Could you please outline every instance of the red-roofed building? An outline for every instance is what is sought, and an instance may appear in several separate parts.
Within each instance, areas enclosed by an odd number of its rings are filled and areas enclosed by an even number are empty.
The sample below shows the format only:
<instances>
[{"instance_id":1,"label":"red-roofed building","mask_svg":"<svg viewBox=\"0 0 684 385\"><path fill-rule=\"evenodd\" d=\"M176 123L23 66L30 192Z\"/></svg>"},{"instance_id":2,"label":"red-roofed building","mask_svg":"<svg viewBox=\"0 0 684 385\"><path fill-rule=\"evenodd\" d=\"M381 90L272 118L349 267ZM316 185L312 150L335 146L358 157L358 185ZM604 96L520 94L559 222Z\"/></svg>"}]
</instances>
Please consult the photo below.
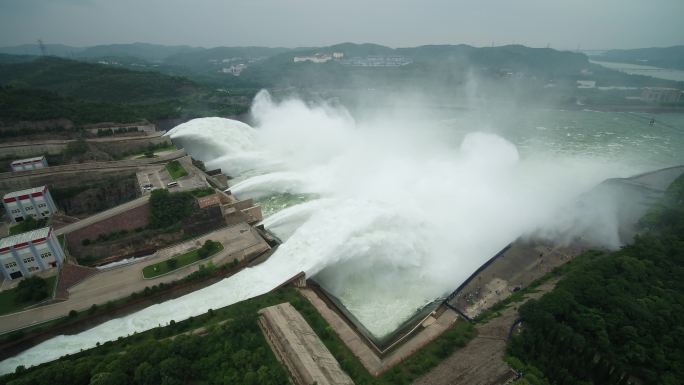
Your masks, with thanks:
<instances>
[{"instance_id":1,"label":"red-roofed building","mask_svg":"<svg viewBox=\"0 0 684 385\"><path fill-rule=\"evenodd\" d=\"M36 272L56 267L61 265L64 259L64 253L51 228L47 227L35 230L0 239L0 270L6 279L15 279L31 275Z\"/></svg>"},{"instance_id":2,"label":"red-roofed building","mask_svg":"<svg viewBox=\"0 0 684 385\"><path fill-rule=\"evenodd\" d=\"M42 186L29 189L22 190L9 193L3 196L3 204L7 214L13 223L19 222L31 216L36 219L47 218L58 210L46 186Z\"/></svg>"},{"instance_id":3,"label":"red-roofed building","mask_svg":"<svg viewBox=\"0 0 684 385\"><path fill-rule=\"evenodd\" d=\"M24 159L14 160L11 164L12 171L21 171L38 169L48 167L47 159L43 156L39 156L41 157L36 157Z\"/></svg>"}]
</instances>

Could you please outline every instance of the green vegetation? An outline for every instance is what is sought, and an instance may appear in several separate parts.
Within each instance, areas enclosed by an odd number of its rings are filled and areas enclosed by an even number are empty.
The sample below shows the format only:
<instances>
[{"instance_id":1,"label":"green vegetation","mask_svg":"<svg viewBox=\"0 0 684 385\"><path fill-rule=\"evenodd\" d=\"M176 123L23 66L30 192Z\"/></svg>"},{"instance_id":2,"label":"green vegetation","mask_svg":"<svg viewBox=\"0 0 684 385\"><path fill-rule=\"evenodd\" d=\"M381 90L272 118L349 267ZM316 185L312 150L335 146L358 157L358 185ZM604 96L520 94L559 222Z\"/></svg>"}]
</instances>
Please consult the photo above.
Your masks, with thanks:
<instances>
[{"instance_id":1,"label":"green vegetation","mask_svg":"<svg viewBox=\"0 0 684 385\"><path fill-rule=\"evenodd\" d=\"M45 57L30 62L18 64L9 64L0 66L0 84L14 86L18 88L28 88L41 89L58 93L63 96L103 102L119 102L123 103L144 102L151 100L168 99L169 95L182 96L190 95L199 88L196 84L184 78L169 76L154 72L133 71L109 66L86 63L52 57Z\"/></svg>"},{"instance_id":2,"label":"green vegetation","mask_svg":"<svg viewBox=\"0 0 684 385\"><path fill-rule=\"evenodd\" d=\"M553 291L536 300L532 300L521 306L520 312L525 324L522 333L513 338L509 346L509 354L518 361L516 365L536 372L533 377L541 381L538 373L543 373L551 384L618 384L639 383L684 384L684 346L680 343L684 335L684 219L684 175L670 186L662 202L643 218L644 233L638 236L632 244L612 253L588 253L578 257L565 268L565 274Z\"/></svg>"},{"instance_id":3,"label":"green vegetation","mask_svg":"<svg viewBox=\"0 0 684 385\"><path fill-rule=\"evenodd\" d=\"M9 228L9 234L13 235L22 233L41 228L46 226L48 218L44 218L37 220L31 216L30 216L25 219L17 224Z\"/></svg>"},{"instance_id":4,"label":"green vegetation","mask_svg":"<svg viewBox=\"0 0 684 385\"><path fill-rule=\"evenodd\" d=\"M77 126L68 130L68 124L61 124L48 130L57 132L78 131L80 125L102 122L128 123L143 120L154 121L176 118L210 116L223 116L244 113L249 106L249 99L223 95L212 88L197 84L183 77L171 76L151 71L134 71L122 68L50 57L45 57L34 60L8 64L0 64L0 119L6 122L68 119ZM0 132L0 137L18 137L46 131L46 129L8 129Z\"/></svg>"},{"instance_id":5,"label":"green vegetation","mask_svg":"<svg viewBox=\"0 0 684 385\"><path fill-rule=\"evenodd\" d=\"M85 154L89 149L88 143L83 139L79 139L74 141L67 143L66 147L63 153L65 159L69 160L79 155Z\"/></svg>"},{"instance_id":6,"label":"green vegetation","mask_svg":"<svg viewBox=\"0 0 684 385\"><path fill-rule=\"evenodd\" d=\"M81 243L84 247L92 244L111 241L121 239L127 236L132 233L139 233L145 230L143 227L139 227L131 231L132 230L123 229L115 231L109 232L111 233L99 234L94 240L86 239L88 238L82 240Z\"/></svg>"},{"instance_id":7,"label":"green vegetation","mask_svg":"<svg viewBox=\"0 0 684 385\"><path fill-rule=\"evenodd\" d=\"M130 157L136 158L145 157L150 158L154 157L154 154L158 152L170 150L177 150L177 147L171 143L162 143L152 144L150 143L143 151L139 150L130 151L119 155L113 155L114 159L119 160Z\"/></svg>"},{"instance_id":8,"label":"green vegetation","mask_svg":"<svg viewBox=\"0 0 684 385\"><path fill-rule=\"evenodd\" d=\"M169 173L172 179L176 180L183 177L188 175L187 171L184 168L178 160L173 160L166 165L166 169Z\"/></svg>"},{"instance_id":9,"label":"green vegetation","mask_svg":"<svg viewBox=\"0 0 684 385\"><path fill-rule=\"evenodd\" d=\"M283 289L218 310L211 310L206 314L180 322L172 322L166 327L154 329L112 342L106 342L92 349L61 358L57 361L29 369L19 368L15 373L0 378L0 382L13 385L42 384L48 383L52 385L125 384L209 384L284 385L289 383L287 373L272 353L257 324L257 310L300 297L294 289ZM200 327L206 327L206 333L199 335L188 333Z\"/></svg>"},{"instance_id":10,"label":"green vegetation","mask_svg":"<svg viewBox=\"0 0 684 385\"><path fill-rule=\"evenodd\" d=\"M190 192L195 198L199 198L211 195L215 193L216 192L213 188L209 187L205 187L203 188L198 188L191 191Z\"/></svg>"},{"instance_id":11,"label":"green vegetation","mask_svg":"<svg viewBox=\"0 0 684 385\"><path fill-rule=\"evenodd\" d=\"M11 289L0 292L0 315L18 311L28 306L38 303L51 296L56 283L56 275L45 279L35 276L27 278L23 279L16 288Z\"/></svg>"},{"instance_id":12,"label":"green vegetation","mask_svg":"<svg viewBox=\"0 0 684 385\"><path fill-rule=\"evenodd\" d=\"M142 271L144 278L149 279L165 274L211 256L223 250L223 245L219 242L208 240L199 248L190 251L162 262L147 266Z\"/></svg>"},{"instance_id":13,"label":"green vegetation","mask_svg":"<svg viewBox=\"0 0 684 385\"><path fill-rule=\"evenodd\" d=\"M176 192L172 193L165 189L154 189L150 195L150 206L149 227L153 229L159 229L173 226L179 223L181 220L189 215L192 209L193 198L191 194L186 192Z\"/></svg>"}]
</instances>

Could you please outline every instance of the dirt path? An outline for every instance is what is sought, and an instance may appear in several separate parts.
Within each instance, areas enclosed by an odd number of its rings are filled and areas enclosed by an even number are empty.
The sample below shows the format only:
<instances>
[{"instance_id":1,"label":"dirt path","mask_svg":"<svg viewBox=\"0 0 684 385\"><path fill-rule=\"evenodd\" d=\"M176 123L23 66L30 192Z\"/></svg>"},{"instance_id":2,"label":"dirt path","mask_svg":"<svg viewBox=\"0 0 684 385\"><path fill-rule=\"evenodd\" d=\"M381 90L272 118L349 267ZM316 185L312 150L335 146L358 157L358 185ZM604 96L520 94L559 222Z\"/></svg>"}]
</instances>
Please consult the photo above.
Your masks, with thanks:
<instances>
[{"instance_id":1,"label":"dirt path","mask_svg":"<svg viewBox=\"0 0 684 385\"><path fill-rule=\"evenodd\" d=\"M413 385L438 385L442 384L457 385L486 385L503 384L516 376L503 360L509 330L518 317L518 308L521 303L516 303L509 306L501 312L501 315L484 324L476 326L478 336L473 339L463 348L458 350L428 373L415 381ZM552 280L537 288L535 292L526 295L525 299L537 299L554 288L558 280Z\"/></svg>"}]
</instances>

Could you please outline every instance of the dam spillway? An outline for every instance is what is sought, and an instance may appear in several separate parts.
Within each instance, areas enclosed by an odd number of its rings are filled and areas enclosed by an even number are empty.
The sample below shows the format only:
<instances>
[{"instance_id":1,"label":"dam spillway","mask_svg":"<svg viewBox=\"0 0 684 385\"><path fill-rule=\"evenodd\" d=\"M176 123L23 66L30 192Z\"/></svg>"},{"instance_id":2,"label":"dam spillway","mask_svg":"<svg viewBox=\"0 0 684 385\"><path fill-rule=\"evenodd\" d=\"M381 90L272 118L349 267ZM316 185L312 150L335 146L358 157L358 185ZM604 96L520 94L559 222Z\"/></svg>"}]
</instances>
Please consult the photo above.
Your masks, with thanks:
<instances>
[{"instance_id":1,"label":"dam spillway","mask_svg":"<svg viewBox=\"0 0 684 385\"><path fill-rule=\"evenodd\" d=\"M267 262L204 289L103 324L77 335L56 337L0 364L0 371L8 372L18 365L31 365L94 346L98 343L163 325L265 293L303 270L340 301L372 335L382 339L419 311L452 291L489 258L514 239L549 222L552 213L606 178L631 175L657 165L665 166L683 162L684 142L681 133L668 133L673 152L656 152L663 158L625 162L613 147L583 148L578 154L550 146L559 141L546 138L550 153L530 150L537 147L528 137L511 140L471 124L448 129L429 121L417 128L400 122L372 123L357 122L345 111L324 106L312 107L296 99L276 104L261 94L254 106L255 127L223 118L202 118L183 124L168 134L190 154L234 177L231 190L237 195L274 203L272 213L263 224L285 242ZM634 130L620 134L639 144L651 140Z\"/></svg>"}]
</instances>

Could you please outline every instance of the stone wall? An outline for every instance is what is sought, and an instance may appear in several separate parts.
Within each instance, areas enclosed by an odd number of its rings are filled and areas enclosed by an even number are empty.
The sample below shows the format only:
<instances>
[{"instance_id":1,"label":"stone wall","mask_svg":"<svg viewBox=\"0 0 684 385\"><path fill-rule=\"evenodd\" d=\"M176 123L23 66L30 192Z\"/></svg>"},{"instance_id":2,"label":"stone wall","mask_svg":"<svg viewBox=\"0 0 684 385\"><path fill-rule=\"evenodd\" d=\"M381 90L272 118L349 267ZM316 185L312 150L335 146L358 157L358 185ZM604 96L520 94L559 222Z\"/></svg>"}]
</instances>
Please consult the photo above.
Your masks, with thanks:
<instances>
[{"instance_id":1,"label":"stone wall","mask_svg":"<svg viewBox=\"0 0 684 385\"><path fill-rule=\"evenodd\" d=\"M191 214L181 222L180 230L172 232L154 229L146 229L149 219L149 203L140 206L67 235L68 247L72 255L89 264L99 264L127 257L148 255L153 253L157 250L191 236L209 232L219 228L226 224L218 205L199 209L195 201ZM92 243L102 234L109 234L122 230L129 230L128 234L119 239ZM83 239L89 239L91 244L83 245Z\"/></svg>"},{"instance_id":2,"label":"stone wall","mask_svg":"<svg viewBox=\"0 0 684 385\"><path fill-rule=\"evenodd\" d=\"M143 228L147 226L149 222L149 202L145 204L131 209L81 229L72 232L67 235L68 247L71 253L75 255L80 255L84 253L82 242L84 239L95 240L101 234L109 234L116 231L125 230L133 231L137 228Z\"/></svg>"},{"instance_id":3,"label":"stone wall","mask_svg":"<svg viewBox=\"0 0 684 385\"><path fill-rule=\"evenodd\" d=\"M123 177L130 174L134 168L129 169L89 170L58 173L53 174L47 173L31 174L7 178L0 178L0 196L8 192L44 185L48 185L48 187L56 187L63 188L75 186L79 186L85 183L92 183L109 179Z\"/></svg>"},{"instance_id":4,"label":"stone wall","mask_svg":"<svg viewBox=\"0 0 684 385\"><path fill-rule=\"evenodd\" d=\"M67 215L72 216L83 216L100 212L137 198L141 194L135 174L128 175L109 179L92 183L85 182L77 186L62 188L56 187L52 184L52 194L58 207Z\"/></svg>"}]
</instances>

